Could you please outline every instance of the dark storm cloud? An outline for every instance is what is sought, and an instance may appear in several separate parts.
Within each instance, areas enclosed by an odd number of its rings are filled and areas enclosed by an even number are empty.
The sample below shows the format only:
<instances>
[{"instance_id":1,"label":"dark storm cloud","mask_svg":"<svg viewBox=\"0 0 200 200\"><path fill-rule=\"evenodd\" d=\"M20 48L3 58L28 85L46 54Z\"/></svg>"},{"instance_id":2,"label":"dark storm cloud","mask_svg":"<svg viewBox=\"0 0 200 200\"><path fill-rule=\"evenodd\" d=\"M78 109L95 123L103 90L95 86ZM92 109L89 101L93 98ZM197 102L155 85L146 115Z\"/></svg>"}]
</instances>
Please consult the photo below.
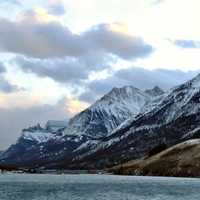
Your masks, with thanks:
<instances>
[{"instance_id":1,"label":"dark storm cloud","mask_svg":"<svg viewBox=\"0 0 200 200\"><path fill-rule=\"evenodd\" d=\"M0 41L0 47L1 51L5 51L14 53L23 54L28 56L41 58L54 57L62 57L68 55L77 55L81 52L75 47L79 44L75 44L74 37L70 31L66 28L60 25L55 23L45 24L32 24L27 22L21 23L16 23L9 21L5 19L0 19L0 30L1 34Z\"/></svg>"},{"instance_id":2,"label":"dark storm cloud","mask_svg":"<svg viewBox=\"0 0 200 200\"><path fill-rule=\"evenodd\" d=\"M67 120L69 116L68 115L66 111L64 110L66 101L67 100L63 99L55 105L39 105L28 108L14 108L10 109L6 108L0 108L0 125L1 129L0 138L0 150L6 149L10 144L14 144L21 133L21 130L27 127L35 125L38 123L45 124L47 120L51 119L60 120ZM11 123L12 121L12 125L11 127Z\"/></svg>"},{"instance_id":3,"label":"dark storm cloud","mask_svg":"<svg viewBox=\"0 0 200 200\"><path fill-rule=\"evenodd\" d=\"M103 24L93 27L89 30L79 35L73 33L66 27L62 25L58 22L46 23L41 23L34 19L34 11L27 12L24 20L17 22L10 21L6 19L0 19L0 31L1 35L0 40L0 50L6 52L10 52L38 58L47 58L64 57L68 56L77 58L87 56L88 54L99 55L97 54L103 55L110 54L114 55L123 59L134 59L143 57L149 55L153 51L152 47L144 42L141 38L137 37L130 36L119 32L113 31L108 24Z\"/></svg>"},{"instance_id":4,"label":"dark storm cloud","mask_svg":"<svg viewBox=\"0 0 200 200\"><path fill-rule=\"evenodd\" d=\"M164 70L160 69L156 70L148 70L141 68L137 68L133 68L120 70L115 73L111 76L103 80L96 80L92 82L89 83L86 87L86 92L81 95L80 98L83 101L90 102L94 102L95 100L111 90L114 87L122 87L125 85L131 85L135 87L139 88L143 90L153 88L154 86L158 86L165 90L167 90L192 78L200 72L200 71L197 71L183 72L179 70Z\"/></svg>"},{"instance_id":5,"label":"dark storm cloud","mask_svg":"<svg viewBox=\"0 0 200 200\"><path fill-rule=\"evenodd\" d=\"M200 42L199 41L189 40L178 40L174 41L174 44L182 48L200 48Z\"/></svg>"}]
</instances>

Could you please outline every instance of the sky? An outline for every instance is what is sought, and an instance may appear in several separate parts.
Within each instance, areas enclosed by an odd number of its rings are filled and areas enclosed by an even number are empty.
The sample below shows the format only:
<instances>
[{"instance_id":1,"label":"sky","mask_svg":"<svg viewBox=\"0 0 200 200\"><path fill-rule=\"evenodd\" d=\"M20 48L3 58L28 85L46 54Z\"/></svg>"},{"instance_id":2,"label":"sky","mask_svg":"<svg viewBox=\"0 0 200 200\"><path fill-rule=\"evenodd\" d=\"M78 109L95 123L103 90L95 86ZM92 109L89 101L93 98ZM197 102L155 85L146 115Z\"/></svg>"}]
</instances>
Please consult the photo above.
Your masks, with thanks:
<instances>
[{"instance_id":1,"label":"sky","mask_svg":"<svg viewBox=\"0 0 200 200\"><path fill-rule=\"evenodd\" d=\"M132 85L144 90L158 85L165 90L190 79L200 72L200 28L199 24L200 14L200 0L95 0L31 0L27 1L17 0L0 0L0 128L0 149L5 149L19 137L22 129L38 123L45 124L48 119L63 120L68 120L76 114L89 106L114 87L121 87L125 85Z\"/></svg>"}]
</instances>

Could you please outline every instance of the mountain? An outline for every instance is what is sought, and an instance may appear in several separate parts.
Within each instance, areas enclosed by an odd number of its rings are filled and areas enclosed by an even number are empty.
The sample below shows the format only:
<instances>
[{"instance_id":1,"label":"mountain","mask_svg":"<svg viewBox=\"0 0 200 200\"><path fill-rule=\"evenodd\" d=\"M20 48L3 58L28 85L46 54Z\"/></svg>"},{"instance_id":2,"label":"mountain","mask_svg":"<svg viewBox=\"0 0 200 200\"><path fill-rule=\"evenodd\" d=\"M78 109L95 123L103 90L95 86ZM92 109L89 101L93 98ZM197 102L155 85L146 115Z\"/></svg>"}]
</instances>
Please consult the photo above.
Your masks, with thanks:
<instances>
[{"instance_id":1,"label":"mountain","mask_svg":"<svg viewBox=\"0 0 200 200\"><path fill-rule=\"evenodd\" d=\"M146 90L145 92L151 96L155 97L158 96L163 95L165 93L160 87L156 86L152 89Z\"/></svg>"},{"instance_id":2,"label":"mountain","mask_svg":"<svg viewBox=\"0 0 200 200\"><path fill-rule=\"evenodd\" d=\"M152 97L144 92L132 86L126 86L122 88L115 88L95 103L93 105L70 120L66 129L65 130L65 135L86 135L91 137L98 138L104 137L123 122L131 116L135 117L135 116L139 114L144 105L151 101Z\"/></svg>"},{"instance_id":3,"label":"mountain","mask_svg":"<svg viewBox=\"0 0 200 200\"><path fill-rule=\"evenodd\" d=\"M91 151L87 153L74 163L74 165L87 166L98 168L113 166L113 165L125 162L129 160L140 158L145 156L154 148L162 144L169 146L173 145L185 140L193 138L198 138L200 135L199 126L200 128L200 74L197 77L183 84L172 89L163 95L161 99L157 98L157 104L153 104L152 109L148 109L144 112L135 117L132 117L115 130Z\"/></svg>"},{"instance_id":4,"label":"mountain","mask_svg":"<svg viewBox=\"0 0 200 200\"><path fill-rule=\"evenodd\" d=\"M27 162L25 161L30 161L32 158L36 159L38 155L40 155L43 150L44 144L45 144L51 141L57 141L61 138L63 134L62 131L64 130L60 130L55 133L51 132L46 129L42 128L39 124L36 126L31 127L22 130L22 133L20 137L17 141L16 144L10 146L7 150L2 153L0 159L1 157L0 163L8 165L8 164L17 165L22 161Z\"/></svg>"},{"instance_id":5,"label":"mountain","mask_svg":"<svg viewBox=\"0 0 200 200\"><path fill-rule=\"evenodd\" d=\"M82 169L86 168L101 169L107 167L111 167L131 160L145 158L163 146L170 147L186 140L197 138L200 136L200 74L193 79L170 90L164 93L157 87L153 88L152 90L142 91L131 86L127 86L122 88L115 88L91 106L71 119L65 128L59 131L60 133L55 132L50 134L52 136L42 142L26 143L21 142L21 138L15 145L10 147L1 157L0 164L4 163L15 164L19 166L54 168ZM26 147L21 151L15 151L22 147Z\"/></svg>"},{"instance_id":6,"label":"mountain","mask_svg":"<svg viewBox=\"0 0 200 200\"><path fill-rule=\"evenodd\" d=\"M155 176L164 176L187 177L200 177L199 165L200 167L200 139L193 139L176 145L163 151L160 153L150 157L144 159L131 161L122 165L117 166L110 169L110 171L116 173L114 174L132 175Z\"/></svg>"},{"instance_id":7,"label":"mountain","mask_svg":"<svg viewBox=\"0 0 200 200\"><path fill-rule=\"evenodd\" d=\"M4 152L0 159L0 163L27 167L40 166L45 165L50 166L58 165L56 163L70 162L94 148L118 126L127 119L131 117L136 117L141 112L145 105L149 105L149 102L153 101L153 97L145 92L131 86L126 86L122 88L115 88L96 102L91 106L71 119L65 126L65 122L48 121L46 128L42 128L39 126L29 128L22 131L21 137L17 140L16 144L12 145L8 150Z\"/></svg>"}]
</instances>

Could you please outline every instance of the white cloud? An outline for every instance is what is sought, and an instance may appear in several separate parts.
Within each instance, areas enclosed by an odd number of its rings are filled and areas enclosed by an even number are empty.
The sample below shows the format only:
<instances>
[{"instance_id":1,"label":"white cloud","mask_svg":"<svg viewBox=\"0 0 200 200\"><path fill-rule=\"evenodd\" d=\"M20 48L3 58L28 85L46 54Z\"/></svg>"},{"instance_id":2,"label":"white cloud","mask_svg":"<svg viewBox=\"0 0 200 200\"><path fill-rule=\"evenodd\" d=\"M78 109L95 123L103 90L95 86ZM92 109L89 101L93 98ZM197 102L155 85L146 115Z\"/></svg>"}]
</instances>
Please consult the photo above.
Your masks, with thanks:
<instances>
[{"instance_id":1,"label":"white cloud","mask_svg":"<svg viewBox=\"0 0 200 200\"><path fill-rule=\"evenodd\" d=\"M37 0L21 1L9 0L0 2L1 6L12 9L8 14L7 9L1 9L0 16L5 17L0 19L0 44L1 52L8 51L17 54L25 54L28 61L35 61L32 66L30 62L23 66L23 72L13 63L9 63L8 55L1 56L1 60L8 63L5 70L0 68L1 75L0 80L4 93L0 93L1 115L6 117L2 123L11 120L17 120L19 111L23 120L12 130L15 134L29 122L43 121L50 117L58 117L55 113L62 111L59 117L63 116L63 112L73 114L88 106L76 98L82 91L82 99L92 101L103 94L116 85L132 84L132 79L137 80L136 86L144 88L145 84L142 77L156 77L155 81L148 81L148 85L160 84L167 88L172 84L179 83L191 77L193 72L184 73L180 72L170 77L170 84L167 79L163 82L160 73L150 72L141 77L140 71L144 68L148 70L158 69L179 70L200 70L200 48L181 48L169 41L200 41L200 28L199 24L200 14L200 0L194 0L73 0ZM5 94L5 91L13 91L7 87L9 83L28 90ZM67 63L70 67L61 62L56 67L55 57L70 58ZM140 66L139 75L135 77L129 66ZM49 115L41 115L41 119L36 117L42 113L28 114L38 108ZM85 81L80 87L71 86L70 82L75 82L80 79ZM149 57L145 57L148 53L147 43L152 45L155 50ZM61 104L57 103L64 95L68 100ZM75 67L73 62L69 62L75 58L80 67ZM19 2L18 6L13 6L12 2ZM11 140L11 134L8 140L4 140L6 144ZM48 103L45 110L41 107ZM65 73L71 75L65 78ZM10 130L8 125L5 130ZM147 52L143 51L146 47Z\"/></svg>"}]
</instances>

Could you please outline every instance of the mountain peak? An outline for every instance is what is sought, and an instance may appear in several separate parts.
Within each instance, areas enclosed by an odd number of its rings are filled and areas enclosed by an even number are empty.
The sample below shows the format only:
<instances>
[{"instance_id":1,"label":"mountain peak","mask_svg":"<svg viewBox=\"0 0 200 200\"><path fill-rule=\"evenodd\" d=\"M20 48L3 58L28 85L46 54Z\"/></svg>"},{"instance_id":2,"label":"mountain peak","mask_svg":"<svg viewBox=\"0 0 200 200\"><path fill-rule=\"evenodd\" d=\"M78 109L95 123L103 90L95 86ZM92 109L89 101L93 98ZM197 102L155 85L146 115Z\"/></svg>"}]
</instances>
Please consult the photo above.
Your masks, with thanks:
<instances>
[{"instance_id":1,"label":"mountain peak","mask_svg":"<svg viewBox=\"0 0 200 200\"><path fill-rule=\"evenodd\" d=\"M115 87L107 94L113 94L125 92L128 93L132 93L133 91L136 92L134 91L139 91L139 89L134 87L135 86L127 85L119 88Z\"/></svg>"},{"instance_id":2,"label":"mountain peak","mask_svg":"<svg viewBox=\"0 0 200 200\"><path fill-rule=\"evenodd\" d=\"M146 103L152 99L147 94L140 90L132 86L125 86L120 88L115 87L108 93L98 100L92 105L87 109L80 113L70 120L68 125L65 131L66 135L72 134L79 135L83 134L89 136L97 138L105 136L109 133L124 121L131 116L135 116L139 113Z\"/></svg>"},{"instance_id":3,"label":"mountain peak","mask_svg":"<svg viewBox=\"0 0 200 200\"><path fill-rule=\"evenodd\" d=\"M100 99L95 102L91 107L92 108L98 108L103 106L103 109L107 108L105 107L109 108L113 105L118 107L121 104L125 105L130 106L132 105L134 108L133 109L135 109L135 104L139 104L139 107L141 107L141 102L144 103L144 99L146 99L145 101L151 98L146 93L139 89L134 87L134 86L127 85L119 88L115 87L109 92L106 94ZM133 108L131 108L127 109L129 110ZM132 104L134 103L134 106Z\"/></svg>"},{"instance_id":4,"label":"mountain peak","mask_svg":"<svg viewBox=\"0 0 200 200\"><path fill-rule=\"evenodd\" d=\"M164 91L158 86L156 86L152 89L145 90L145 94L146 93L151 96L157 96L165 94L164 93Z\"/></svg>"}]
</instances>

